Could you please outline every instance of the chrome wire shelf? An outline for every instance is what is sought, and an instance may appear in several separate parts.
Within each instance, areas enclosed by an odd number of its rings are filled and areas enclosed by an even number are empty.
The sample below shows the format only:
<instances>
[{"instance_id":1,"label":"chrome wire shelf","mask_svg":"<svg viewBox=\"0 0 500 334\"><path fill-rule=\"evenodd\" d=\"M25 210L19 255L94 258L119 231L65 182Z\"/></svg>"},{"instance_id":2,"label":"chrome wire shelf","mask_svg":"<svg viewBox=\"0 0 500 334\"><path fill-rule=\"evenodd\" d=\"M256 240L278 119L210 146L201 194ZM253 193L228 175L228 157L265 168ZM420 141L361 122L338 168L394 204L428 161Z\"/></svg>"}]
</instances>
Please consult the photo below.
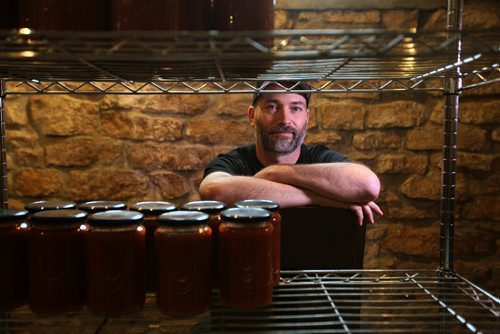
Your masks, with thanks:
<instances>
[{"instance_id":1,"label":"chrome wire shelf","mask_svg":"<svg viewBox=\"0 0 500 334\"><path fill-rule=\"evenodd\" d=\"M34 316L26 307L20 308L7 315L0 321L0 332L64 333L70 325L82 333L292 333L319 333L500 333L500 302L498 298L476 286L458 274L435 271L400 270L323 270L319 271L288 271L282 273L282 282L274 291L272 306L256 310L236 310L223 307L218 301L215 292L212 310L194 318L176 319L162 316L154 306L154 295L149 295L144 310L130 316L106 319L95 317L84 311L53 317Z\"/></svg>"},{"instance_id":2,"label":"chrome wire shelf","mask_svg":"<svg viewBox=\"0 0 500 334\"><path fill-rule=\"evenodd\" d=\"M117 93L121 94L186 93L242 93L255 91L255 80L301 80L314 84L313 92L365 92L410 90L415 91L443 91L444 79L455 76L458 66L466 86L500 81L500 33L496 31L464 32L460 33L395 31L367 29L363 30L277 30L270 32L127 32L44 32L0 31L0 78L12 84L7 85L7 93ZM461 59L449 57L457 52L450 49L458 38L462 41Z\"/></svg>"}]
</instances>

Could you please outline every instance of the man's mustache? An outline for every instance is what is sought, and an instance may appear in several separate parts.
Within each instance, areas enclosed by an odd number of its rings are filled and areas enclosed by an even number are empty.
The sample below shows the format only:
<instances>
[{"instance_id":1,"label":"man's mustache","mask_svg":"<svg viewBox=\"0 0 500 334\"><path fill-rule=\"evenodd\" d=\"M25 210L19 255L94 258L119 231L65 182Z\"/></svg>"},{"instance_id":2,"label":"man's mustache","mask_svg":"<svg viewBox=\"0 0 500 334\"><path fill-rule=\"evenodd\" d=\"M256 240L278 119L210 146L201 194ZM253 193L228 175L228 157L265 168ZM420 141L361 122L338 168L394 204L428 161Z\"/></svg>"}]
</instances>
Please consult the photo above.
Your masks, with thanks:
<instances>
[{"instance_id":1,"label":"man's mustache","mask_svg":"<svg viewBox=\"0 0 500 334\"><path fill-rule=\"evenodd\" d=\"M270 135L271 134L278 132L286 132L291 133L296 136L298 133L298 131L294 128L290 126L284 125L283 126L279 126L271 128L269 131Z\"/></svg>"}]
</instances>

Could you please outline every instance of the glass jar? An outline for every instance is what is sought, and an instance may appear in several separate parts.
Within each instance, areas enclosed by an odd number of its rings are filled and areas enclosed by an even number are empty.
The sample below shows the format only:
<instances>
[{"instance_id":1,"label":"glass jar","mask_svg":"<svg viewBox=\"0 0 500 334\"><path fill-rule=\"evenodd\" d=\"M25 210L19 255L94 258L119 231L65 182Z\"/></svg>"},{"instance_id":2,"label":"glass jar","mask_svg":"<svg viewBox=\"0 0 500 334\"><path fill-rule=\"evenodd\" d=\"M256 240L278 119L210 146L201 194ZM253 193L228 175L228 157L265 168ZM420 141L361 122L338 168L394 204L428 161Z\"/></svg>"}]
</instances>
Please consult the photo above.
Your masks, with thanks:
<instances>
[{"instance_id":1,"label":"glass jar","mask_svg":"<svg viewBox=\"0 0 500 334\"><path fill-rule=\"evenodd\" d=\"M29 245L29 306L35 313L49 313L79 310L85 305L85 266L84 237L89 227L84 223L88 214L85 211L63 209L61 210L46 210L37 212L31 216L33 225L30 232Z\"/></svg>"},{"instance_id":2,"label":"glass jar","mask_svg":"<svg viewBox=\"0 0 500 334\"><path fill-rule=\"evenodd\" d=\"M91 313L102 316L119 316L141 310L145 300L145 229L141 224L144 215L136 211L116 210L108 210L93 214L88 221L90 229L86 236L87 278L87 307Z\"/></svg>"},{"instance_id":3,"label":"glass jar","mask_svg":"<svg viewBox=\"0 0 500 334\"><path fill-rule=\"evenodd\" d=\"M257 308L266 306L272 302L273 276L273 227L270 221L271 213L265 209L257 208L230 208L221 212L222 222L219 228L219 267L220 299L223 304L236 308Z\"/></svg>"},{"instance_id":4,"label":"glass jar","mask_svg":"<svg viewBox=\"0 0 500 334\"><path fill-rule=\"evenodd\" d=\"M0 209L0 261L2 268L2 272L0 275L0 312L11 310L26 303L28 294L28 241L30 226L27 221L28 211L24 210L6 209Z\"/></svg>"},{"instance_id":5,"label":"glass jar","mask_svg":"<svg viewBox=\"0 0 500 334\"><path fill-rule=\"evenodd\" d=\"M212 23L212 28L216 30L220 30L239 31L243 30L256 31L260 30L269 31L274 29L274 17L275 15L274 0L255 0L251 1L231 0L210 0Z\"/></svg>"},{"instance_id":6,"label":"glass jar","mask_svg":"<svg viewBox=\"0 0 500 334\"><path fill-rule=\"evenodd\" d=\"M47 210L51 210L72 209L76 209L77 205L73 201L57 200L41 200L39 201L35 201L30 203L25 206L25 209L29 211L30 214L37 212Z\"/></svg>"},{"instance_id":7,"label":"glass jar","mask_svg":"<svg viewBox=\"0 0 500 334\"><path fill-rule=\"evenodd\" d=\"M144 215L143 224L146 229L146 242L145 240L146 248L146 291L150 292L155 291L156 287L155 255L154 240L154 234L158 226L158 216L163 213L173 211L177 209L175 205L169 202L161 201L145 201L135 203L131 206L131 210L138 211Z\"/></svg>"},{"instance_id":8,"label":"glass jar","mask_svg":"<svg viewBox=\"0 0 500 334\"><path fill-rule=\"evenodd\" d=\"M126 210L127 208L127 204L123 202L119 201L113 201L100 200L96 201L90 201L83 203L78 206L79 209L85 211L90 214L109 210Z\"/></svg>"},{"instance_id":9,"label":"glass jar","mask_svg":"<svg viewBox=\"0 0 500 334\"><path fill-rule=\"evenodd\" d=\"M212 231L212 268L216 268L212 272L212 288L218 288L218 266L219 230L219 226L221 221L220 212L226 208L226 206L223 202L211 200L206 200L204 201L192 201L184 204L182 208L185 210L194 211L198 211L203 212L209 214L209 218L208 223Z\"/></svg>"},{"instance_id":10,"label":"glass jar","mask_svg":"<svg viewBox=\"0 0 500 334\"><path fill-rule=\"evenodd\" d=\"M273 201L269 200L259 200L250 199L244 200L235 203L235 207L250 208L262 208L267 210L271 212L271 222L273 226L273 285L278 285L280 281L281 255L281 216L279 212L279 204Z\"/></svg>"},{"instance_id":11,"label":"glass jar","mask_svg":"<svg viewBox=\"0 0 500 334\"><path fill-rule=\"evenodd\" d=\"M109 5L107 1L95 0L77 1L55 0L18 0L18 12L20 28L26 28L44 30L109 30Z\"/></svg>"},{"instance_id":12,"label":"glass jar","mask_svg":"<svg viewBox=\"0 0 500 334\"><path fill-rule=\"evenodd\" d=\"M158 309L164 314L172 316L188 316L198 314L208 310L211 304L211 240L212 232L207 223L209 218L208 214L200 212L180 210L162 214L159 218L159 227L155 233L155 243L157 258L157 293L156 297Z\"/></svg>"},{"instance_id":13,"label":"glass jar","mask_svg":"<svg viewBox=\"0 0 500 334\"><path fill-rule=\"evenodd\" d=\"M112 30L168 30L172 31L191 30L208 30L209 9L209 4L208 0L151 0L147 1L133 0L112 0L111 11L111 21Z\"/></svg>"}]
</instances>

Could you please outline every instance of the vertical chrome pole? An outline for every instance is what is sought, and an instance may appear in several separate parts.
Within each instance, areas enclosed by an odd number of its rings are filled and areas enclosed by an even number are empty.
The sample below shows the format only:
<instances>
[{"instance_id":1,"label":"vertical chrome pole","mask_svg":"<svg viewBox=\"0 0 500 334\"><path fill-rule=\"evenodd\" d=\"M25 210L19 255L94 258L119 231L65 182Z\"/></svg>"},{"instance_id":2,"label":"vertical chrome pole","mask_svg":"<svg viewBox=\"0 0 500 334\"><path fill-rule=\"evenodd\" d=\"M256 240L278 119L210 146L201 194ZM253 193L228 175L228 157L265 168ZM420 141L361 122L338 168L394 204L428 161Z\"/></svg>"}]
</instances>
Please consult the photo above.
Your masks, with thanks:
<instances>
[{"instance_id":1,"label":"vertical chrome pole","mask_svg":"<svg viewBox=\"0 0 500 334\"><path fill-rule=\"evenodd\" d=\"M7 167L6 142L5 138L6 138L5 116L4 101L6 94L5 80L0 80L0 137L1 135L0 144L1 155L0 160L0 194L1 198L0 199L1 203L0 204L1 208L8 208L8 190Z\"/></svg>"},{"instance_id":2,"label":"vertical chrome pole","mask_svg":"<svg viewBox=\"0 0 500 334\"><path fill-rule=\"evenodd\" d=\"M455 208L456 162L457 143L459 108L459 95L462 84L460 73L460 67L457 67L446 80L445 85L444 133L442 172L441 205L440 213L441 217L440 240L440 270L450 272L454 271L453 264L453 247ZM463 0L448 0L447 30L449 39L456 38L449 48L449 63L454 63L461 60L461 38L460 34L462 27L462 18Z\"/></svg>"}]
</instances>

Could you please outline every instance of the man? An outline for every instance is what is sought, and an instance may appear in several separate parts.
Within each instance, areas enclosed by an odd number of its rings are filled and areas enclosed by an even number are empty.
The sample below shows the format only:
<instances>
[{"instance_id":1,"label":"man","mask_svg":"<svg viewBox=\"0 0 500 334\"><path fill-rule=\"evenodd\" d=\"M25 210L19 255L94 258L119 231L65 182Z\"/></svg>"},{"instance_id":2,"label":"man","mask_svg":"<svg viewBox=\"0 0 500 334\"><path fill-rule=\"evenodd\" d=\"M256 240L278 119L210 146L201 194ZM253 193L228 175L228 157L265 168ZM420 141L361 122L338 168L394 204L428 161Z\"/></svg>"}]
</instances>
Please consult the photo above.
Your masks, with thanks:
<instances>
[{"instance_id":1,"label":"man","mask_svg":"<svg viewBox=\"0 0 500 334\"><path fill-rule=\"evenodd\" d=\"M272 92L255 93L252 105L248 109L249 124L255 129L255 144L237 148L225 154L220 155L209 163L205 171L204 179L200 185L201 198L218 200L230 204L243 199L267 199L275 201L282 207L305 206L315 205L348 208L356 213L358 224L362 225L363 219L374 224L374 214L383 215L382 211L375 202L380 190L380 182L376 175L368 168L360 164L351 162L343 155L328 149L323 145L307 146L303 144L308 125L310 93L303 92L295 93L272 93L273 89L294 88L298 90L309 90L309 86L303 83L285 83L266 82L260 88Z\"/></svg>"}]
</instances>

